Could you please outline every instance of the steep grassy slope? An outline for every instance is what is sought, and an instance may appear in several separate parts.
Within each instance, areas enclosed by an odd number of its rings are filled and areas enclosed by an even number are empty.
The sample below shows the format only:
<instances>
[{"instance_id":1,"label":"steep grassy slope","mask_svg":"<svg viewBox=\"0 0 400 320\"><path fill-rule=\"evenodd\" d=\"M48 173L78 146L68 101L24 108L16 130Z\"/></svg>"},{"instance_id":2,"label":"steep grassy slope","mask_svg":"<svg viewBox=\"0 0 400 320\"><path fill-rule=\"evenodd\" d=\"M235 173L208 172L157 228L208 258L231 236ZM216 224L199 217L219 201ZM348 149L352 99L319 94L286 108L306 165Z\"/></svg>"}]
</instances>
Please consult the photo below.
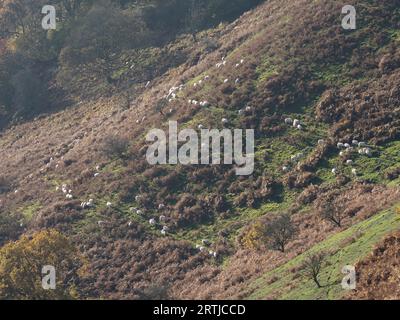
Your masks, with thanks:
<instances>
[{"instance_id":1,"label":"steep grassy slope","mask_svg":"<svg viewBox=\"0 0 400 320\"><path fill-rule=\"evenodd\" d=\"M166 287L173 298L254 298L337 299L344 295L336 284L318 290L301 275L300 265L306 253L325 249L333 252L322 275L323 283L332 284L339 281L341 265L359 262L387 233L400 227L400 222L392 208L400 199L400 145L399 141L400 117L400 52L398 48L399 4L396 0L357 2L358 28L354 32L341 29L341 9L346 1L271 0L243 16L232 24L201 33L197 47L188 36L170 45L171 56L183 51L183 59L159 65L162 50L156 49L143 56L139 66L148 69L156 63L161 70L149 85L142 84L127 108L124 95L80 102L73 108L8 129L0 138L0 175L10 181L8 191L0 194L1 214L13 214L23 224L17 233L28 233L45 228L57 228L70 237L90 261L90 272L82 280L80 293L83 297L136 298L155 286ZM177 120L180 127L196 127L222 128L221 118L229 119L228 128L254 128L256 135L256 161L254 174L249 177L236 177L232 166L150 166L145 160L145 133L152 127L166 129L169 120ZM267 249L261 239L252 235L255 226L288 211L300 231L284 254ZM343 225L339 229L319 217L318 209L332 194L345 209ZM110 135L130 139L130 149L121 157L110 158L102 151L104 142ZM371 149L372 155L359 154L356 145L349 153L337 148L337 142L351 142L355 139L365 142ZM138 57L127 51L115 65L116 74L125 72L126 66ZM180 85L184 87L170 103L164 98L171 87ZM284 123L286 117L301 120L302 131ZM212 243L206 252L200 252L195 246L206 238ZM170 232L164 237L161 233L160 215L164 215ZM210 38L217 40L217 48L207 53L204 43ZM58 189L66 183L75 197L70 200ZM209 108L187 103L189 99L210 101ZM83 210L79 203L94 198L95 208ZM290 159L297 153L304 154L298 162ZM148 224L151 217L158 219L155 227ZM227 64L217 68L223 56ZM217 252L217 257L210 256L208 250ZM247 246L250 238L257 246ZM238 113L248 105L248 111ZM138 215L132 207L143 212ZM351 158L353 165L345 165Z\"/></svg>"},{"instance_id":2,"label":"steep grassy slope","mask_svg":"<svg viewBox=\"0 0 400 320\"><path fill-rule=\"evenodd\" d=\"M400 218L393 208L379 213L372 217L330 237L283 265L270 271L254 282L253 285L259 288L248 298L261 299L265 298L284 299L339 299L348 294L341 286L341 281L344 276L341 272L341 267L348 265L354 265L361 259L371 252L374 245L378 242L386 235L394 230L398 230L400 226ZM301 274L304 259L309 255L321 251L327 252L330 255L326 261L326 266L320 276L321 283L323 288L319 289L312 280Z\"/></svg>"}]
</instances>

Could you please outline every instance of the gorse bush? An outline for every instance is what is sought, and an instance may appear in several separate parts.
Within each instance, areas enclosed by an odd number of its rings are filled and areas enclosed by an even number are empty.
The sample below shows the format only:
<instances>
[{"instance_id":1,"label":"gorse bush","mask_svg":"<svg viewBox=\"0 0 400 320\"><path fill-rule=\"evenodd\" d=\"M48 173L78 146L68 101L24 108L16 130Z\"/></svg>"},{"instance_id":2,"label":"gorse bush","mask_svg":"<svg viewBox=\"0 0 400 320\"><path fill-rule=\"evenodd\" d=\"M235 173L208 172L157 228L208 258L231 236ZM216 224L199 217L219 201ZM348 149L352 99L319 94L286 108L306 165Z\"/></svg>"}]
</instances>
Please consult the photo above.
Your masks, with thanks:
<instances>
[{"instance_id":1,"label":"gorse bush","mask_svg":"<svg viewBox=\"0 0 400 320\"><path fill-rule=\"evenodd\" d=\"M45 230L34 234L30 237L24 236L16 242L7 244L0 249L0 299L66 299L77 298L77 295L74 284L78 280L83 264L83 259L73 245L71 245L66 237L55 230ZM57 285L55 290L42 290L41 271L44 265L49 265L54 266L57 271Z\"/></svg>"}]
</instances>

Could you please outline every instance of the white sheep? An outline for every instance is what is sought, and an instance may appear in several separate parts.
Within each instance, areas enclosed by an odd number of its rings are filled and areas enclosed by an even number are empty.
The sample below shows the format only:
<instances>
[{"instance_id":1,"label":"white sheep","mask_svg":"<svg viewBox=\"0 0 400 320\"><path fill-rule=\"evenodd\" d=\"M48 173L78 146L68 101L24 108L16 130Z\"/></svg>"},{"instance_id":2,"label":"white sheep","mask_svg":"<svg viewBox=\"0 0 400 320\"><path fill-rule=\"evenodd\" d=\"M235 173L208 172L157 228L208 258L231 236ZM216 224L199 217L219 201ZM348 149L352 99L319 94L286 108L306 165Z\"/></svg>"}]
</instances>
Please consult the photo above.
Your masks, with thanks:
<instances>
[{"instance_id":1,"label":"white sheep","mask_svg":"<svg viewBox=\"0 0 400 320\"><path fill-rule=\"evenodd\" d=\"M359 142L358 145L359 148L365 147L366 145L366 143L364 142Z\"/></svg>"},{"instance_id":2,"label":"white sheep","mask_svg":"<svg viewBox=\"0 0 400 320\"><path fill-rule=\"evenodd\" d=\"M210 79L210 77L211 76L207 75L204 77L204 81L205 79L206 81Z\"/></svg>"},{"instance_id":3,"label":"white sheep","mask_svg":"<svg viewBox=\"0 0 400 320\"><path fill-rule=\"evenodd\" d=\"M164 225L162 229L163 230L167 232L169 231L169 227Z\"/></svg>"},{"instance_id":4,"label":"white sheep","mask_svg":"<svg viewBox=\"0 0 400 320\"><path fill-rule=\"evenodd\" d=\"M94 177L98 177L100 174L101 173L96 172L94 175Z\"/></svg>"},{"instance_id":5,"label":"white sheep","mask_svg":"<svg viewBox=\"0 0 400 320\"><path fill-rule=\"evenodd\" d=\"M298 125L302 125L301 124L300 120L296 119L294 119L293 123L293 127L297 127Z\"/></svg>"},{"instance_id":6,"label":"white sheep","mask_svg":"<svg viewBox=\"0 0 400 320\"><path fill-rule=\"evenodd\" d=\"M235 80L235 84L239 84L240 82L240 78L236 78Z\"/></svg>"},{"instance_id":7,"label":"white sheep","mask_svg":"<svg viewBox=\"0 0 400 320\"><path fill-rule=\"evenodd\" d=\"M129 207L129 212L134 213L136 209L137 208L132 207L130 209Z\"/></svg>"},{"instance_id":8,"label":"white sheep","mask_svg":"<svg viewBox=\"0 0 400 320\"><path fill-rule=\"evenodd\" d=\"M159 210L163 210L165 207L165 205L163 204L159 204L158 208Z\"/></svg>"},{"instance_id":9,"label":"white sheep","mask_svg":"<svg viewBox=\"0 0 400 320\"><path fill-rule=\"evenodd\" d=\"M283 172L285 172L289 171L289 168L287 166L283 166L282 169Z\"/></svg>"},{"instance_id":10,"label":"white sheep","mask_svg":"<svg viewBox=\"0 0 400 320\"><path fill-rule=\"evenodd\" d=\"M353 164L353 160L350 160L350 159L346 161L347 166L348 165L352 165Z\"/></svg>"},{"instance_id":11,"label":"white sheep","mask_svg":"<svg viewBox=\"0 0 400 320\"><path fill-rule=\"evenodd\" d=\"M137 215L142 215L143 213L139 208L136 212Z\"/></svg>"},{"instance_id":12,"label":"white sheep","mask_svg":"<svg viewBox=\"0 0 400 320\"><path fill-rule=\"evenodd\" d=\"M284 120L285 124L292 125L293 124L293 120L291 118L287 118Z\"/></svg>"},{"instance_id":13,"label":"white sheep","mask_svg":"<svg viewBox=\"0 0 400 320\"><path fill-rule=\"evenodd\" d=\"M67 194L66 197L68 199L73 199L73 195L71 194Z\"/></svg>"},{"instance_id":14,"label":"white sheep","mask_svg":"<svg viewBox=\"0 0 400 320\"><path fill-rule=\"evenodd\" d=\"M159 218L160 223L161 222L165 222L166 220L166 216L165 215L161 215Z\"/></svg>"},{"instance_id":15,"label":"white sheep","mask_svg":"<svg viewBox=\"0 0 400 320\"><path fill-rule=\"evenodd\" d=\"M140 196L142 195L137 195L136 197L135 195L135 200L136 202L140 201L142 197Z\"/></svg>"},{"instance_id":16,"label":"white sheep","mask_svg":"<svg viewBox=\"0 0 400 320\"><path fill-rule=\"evenodd\" d=\"M205 127L201 124L199 124L198 127L199 130L201 130Z\"/></svg>"},{"instance_id":17,"label":"white sheep","mask_svg":"<svg viewBox=\"0 0 400 320\"><path fill-rule=\"evenodd\" d=\"M165 231L167 230L161 230L161 232L160 230L161 234L165 236L167 232Z\"/></svg>"},{"instance_id":18,"label":"white sheep","mask_svg":"<svg viewBox=\"0 0 400 320\"><path fill-rule=\"evenodd\" d=\"M350 148L351 147L349 143L345 143L344 146L346 149Z\"/></svg>"},{"instance_id":19,"label":"white sheep","mask_svg":"<svg viewBox=\"0 0 400 320\"><path fill-rule=\"evenodd\" d=\"M319 140L318 141L318 145L324 145L325 143L326 142L322 139L321 139Z\"/></svg>"},{"instance_id":20,"label":"white sheep","mask_svg":"<svg viewBox=\"0 0 400 320\"><path fill-rule=\"evenodd\" d=\"M224 118L221 119L222 124L226 125L227 124L229 123L228 119Z\"/></svg>"},{"instance_id":21,"label":"white sheep","mask_svg":"<svg viewBox=\"0 0 400 320\"><path fill-rule=\"evenodd\" d=\"M302 125L299 124L297 127L298 130L302 130L303 129Z\"/></svg>"},{"instance_id":22,"label":"white sheep","mask_svg":"<svg viewBox=\"0 0 400 320\"><path fill-rule=\"evenodd\" d=\"M224 84L228 83L229 79L227 77L224 81Z\"/></svg>"},{"instance_id":23,"label":"white sheep","mask_svg":"<svg viewBox=\"0 0 400 320\"><path fill-rule=\"evenodd\" d=\"M245 110L241 109L239 111L238 109L238 114L241 115L243 115L244 111Z\"/></svg>"},{"instance_id":24,"label":"white sheep","mask_svg":"<svg viewBox=\"0 0 400 320\"><path fill-rule=\"evenodd\" d=\"M331 172L335 175L336 175L338 171L337 168L333 168Z\"/></svg>"},{"instance_id":25,"label":"white sheep","mask_svg":"<svg viewBox=\"0 0 400 320\"><path fill-rule=\"evenodd\" d=\"M250 106L246 106L245 111L247 112L251 112L252 111L252 107Z\"/></svg>"},{"instance_id":26,"label":"white sheep","mask_svg":"<svg viewBox=\"0 0 400 320\"><path fill-rule=\"evenodd\" d=\"M352 173L353 175L357 175L357 170L356 169L352 169Z\"/></svg>"},{"instance_id":27,"label":"white sheep","mask_svg":"<svg viewBox=\"0 0 400 320\"><path fill-rule=\"evenodd\" d=\"M340 142L338 143L337 144L337 148L340 149L344 147L344 144Z\"/></svg>"},{"instance_id":28,"label":"white sheep","mask_svg":"<svg viewBox=\"0 0 400 320\"><path fill-rule=\"evenodd\" d=\"M352 140L352 144L356 146L358 146L359 142L358 140Z\"/></svg>"},{"instance_id":29,"label":"white sheep","mask_svg":"<svg viewBox=\"0 0 400 320\"><path fill-rule=\"evenodd\" d=\"M111 207L112 205L112 203L111 202L107 202L106 205L107 207Z\"/></svg>"},{"instance_id":30,"label":"white sheep","mask_svg":"<svg viewBox=\"0 0 400 320\"><path fill-rule=\"evenodd\" d=\"M156 224L156 220L153 218L149 220L149 224L151 225L155 225Z\"/></svg>"}]
</instances>

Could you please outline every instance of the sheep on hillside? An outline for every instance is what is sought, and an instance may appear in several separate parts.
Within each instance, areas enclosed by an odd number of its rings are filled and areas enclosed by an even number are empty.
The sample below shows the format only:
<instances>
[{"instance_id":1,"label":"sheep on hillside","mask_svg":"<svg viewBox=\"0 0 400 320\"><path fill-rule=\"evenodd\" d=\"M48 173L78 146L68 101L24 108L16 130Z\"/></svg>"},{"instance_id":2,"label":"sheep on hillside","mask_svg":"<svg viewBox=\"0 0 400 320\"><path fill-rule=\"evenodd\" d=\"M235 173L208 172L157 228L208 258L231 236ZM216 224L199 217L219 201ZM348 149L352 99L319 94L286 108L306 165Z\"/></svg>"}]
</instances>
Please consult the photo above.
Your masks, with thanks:
<instances>
[{"instance_id":1,"label":"sheep on hillside","mask_svg":"<svg viewBox=\"0 0 400 320\"><path fill-rule=\"evenodd\" d=\"M292 125L293 124L293 120L291 118L287 118L284 120L285 124Z\"/></svg>"}]
</instances>

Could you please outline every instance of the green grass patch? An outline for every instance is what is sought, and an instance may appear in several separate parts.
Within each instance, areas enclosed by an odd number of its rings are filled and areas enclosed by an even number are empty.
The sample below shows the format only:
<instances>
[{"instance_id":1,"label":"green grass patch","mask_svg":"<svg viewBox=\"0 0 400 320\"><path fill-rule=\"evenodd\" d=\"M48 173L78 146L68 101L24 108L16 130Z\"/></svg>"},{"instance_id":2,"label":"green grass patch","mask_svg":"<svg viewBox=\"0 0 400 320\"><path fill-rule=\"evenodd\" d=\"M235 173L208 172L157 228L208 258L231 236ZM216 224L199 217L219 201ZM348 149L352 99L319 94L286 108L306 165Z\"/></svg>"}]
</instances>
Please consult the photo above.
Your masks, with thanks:
<instances>
[{"instance_id":1,"label":"green grass patch","mask_svg":"<svg viewBox=\"0 0 400 320\"><path fill-rule=\"evenodd\" d=\"M25 207L20 209L23 216L25 220L29 222L34 216L42 207L41 203L39 202L35 202Z\"/></svg>"},{"instance_id":2,"label":"green grass patch","mask_svg":"<svg viewBox=\"0 0 400 320\"><path fill-rule=\"evenodd\" d=\"M341 279L345 276L341 274L341 268L346 265L353 265L370 253L374 245L380 241L384 236L391 232L400 228L400 216L394 212L394 207L381 212L372 217L330 237L314 246L310 249L283 265L270 271L252 283L250 286L256 290L247 298L252 299L261 299L273 296L276 299L309 299L315 300L328 299L340 299L346 292L341 287ZM313 281L301 275L301 266L308 254L312 254L320 251L331 252L331 255L327 259L327 263L320 276L320 281L324 288L317 288Z\"/></svg>"}]
</instances>

